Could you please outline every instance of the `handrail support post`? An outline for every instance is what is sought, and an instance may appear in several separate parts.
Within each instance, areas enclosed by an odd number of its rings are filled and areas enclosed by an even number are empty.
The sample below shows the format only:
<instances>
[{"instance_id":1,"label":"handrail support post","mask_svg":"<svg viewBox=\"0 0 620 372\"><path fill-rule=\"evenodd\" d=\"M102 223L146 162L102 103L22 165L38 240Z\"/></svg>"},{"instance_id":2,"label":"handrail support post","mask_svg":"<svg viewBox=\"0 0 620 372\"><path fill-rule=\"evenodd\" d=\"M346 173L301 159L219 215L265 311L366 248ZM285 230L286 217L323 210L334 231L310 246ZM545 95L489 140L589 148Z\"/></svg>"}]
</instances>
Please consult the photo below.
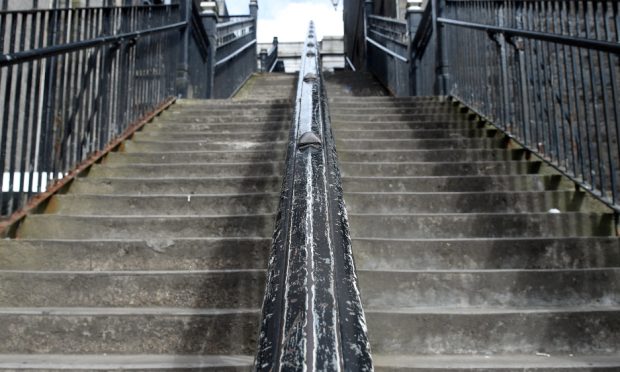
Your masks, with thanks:
<instances>
[{"instance_id":1,"label":"handrail support post","mask_svg":"<svg viewBox=\"0 0 620 372\"><path fill-rule=\"evenodd\" d=\"M436 44L436 81L435 94L444 96L449 94L449 71L448 48L444 24L438 22L438 18L443 16L443 12L445 8L445 0L432 0L432 14L433 32Z\"/></svg>"}]
</instances>

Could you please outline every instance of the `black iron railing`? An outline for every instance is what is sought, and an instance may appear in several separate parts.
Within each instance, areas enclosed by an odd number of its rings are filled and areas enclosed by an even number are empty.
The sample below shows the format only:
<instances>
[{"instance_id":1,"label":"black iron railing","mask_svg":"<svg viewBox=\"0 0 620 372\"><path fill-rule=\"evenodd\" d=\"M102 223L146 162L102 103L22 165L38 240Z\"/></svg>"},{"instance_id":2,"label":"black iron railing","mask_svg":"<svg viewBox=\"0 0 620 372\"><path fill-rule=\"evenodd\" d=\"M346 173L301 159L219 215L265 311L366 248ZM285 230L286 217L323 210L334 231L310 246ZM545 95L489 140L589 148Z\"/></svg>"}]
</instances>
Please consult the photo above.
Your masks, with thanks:
<instances>
[{"instance_id":1,"label":"black iron railing","mask_svg":"<svg viewBox=\"0 0 620 372\"><path fill-rule=\"evenodd\" d=\"M0 37L4 42L0 44L0 94L3 98L3 109L0 118L0 163L3 169L0 174L2 215L7 215L22 207L30 196L43 191L56 180L61 178L89 155L102 149L132 123L174 95L180 31L185 25L180 16L180 6L160 6L108 7L0 12Z\"/></svg>"},{"instance_id":2,"label":"black iron railing","mask_svg":"<svg viewBox=\"0 0 620 372\"><path fill-rule=\"evenodd\" d=\"M405 96L410 94L409 69L409 60L408 56L409 40L406 22L401 21L389 18L376 16L369 13L372 8L371 2L367 8L367 15L366 20L367 26L366 35L367 65L369 70L396 96Z\"/></svg>"},{"instance_id":3,"label":"black iron railing","mask_svg":"<svg viewBox=\"0 0 620 372\"><path fill-rule=\"evenodd\" d=\"M218 25L216 15L202 8L198 0L184 0L168 5L111 6L13 11L0 11L0 96L4 98L0 119L0 154L1 216L8 216L24 207L27 200L44 191L99 152L106 149L140 119L146 117L173 97L196 98L229 97L256 69L255 35L257 6L255 0L250 2L251 16Z\"/></svg>"},{"instance_id":4,"label":"black iron railing","mask_svg":"<svg viewBox=\"0 0 620 372\"><path fill-rule=\"evenodd\" d=\"M415 95L446 95L453 96L496 125L525 147L538 154L576 182L615 209L620 211L620 105L620 26L619 1L508 1L432 0L423 13L409 15L419 18L411 47Z\"/></svg>"},{"instance_id":5,"label":"black iron railing","mask_svg":"<svg viewBox=\"0 0 620 372\"><path fill-rule=\"evenodd\" d=\"M261 371L371 371L372 367L363 311L361 306L350 242L346 210L344 206L337 158L322 80L316 35L311 25L302 56L294 120L290 133L285 173L269 266L266 294L263 304L259 348L254 370Z\"/></svg>"},{"instance_id":6,"label":"black iron railing","mask_svg":"<svg viewBox=\"0 0 620 372\"><path fill-rule=\"evenodd\" d=\"M214 69L214 98L228 98L237 90L241 87L250 75L257 70L256 61L257 57L256 44L256 19L250 16L248 17L217 24L215 32L217 36L216 47L216 59Z\"/></svg>"},{"instance_id":7,"label":"black iron railing","mask_svg":"<svg viewBox=\"0 0 620 372\"><path fill-rule=\"evenodd\" d=\"M273 72L276 67L278 60L278 38L274 37L272 45L270 49L262 49L259 56L260 72Z\"/></svg>"}]
</instances>

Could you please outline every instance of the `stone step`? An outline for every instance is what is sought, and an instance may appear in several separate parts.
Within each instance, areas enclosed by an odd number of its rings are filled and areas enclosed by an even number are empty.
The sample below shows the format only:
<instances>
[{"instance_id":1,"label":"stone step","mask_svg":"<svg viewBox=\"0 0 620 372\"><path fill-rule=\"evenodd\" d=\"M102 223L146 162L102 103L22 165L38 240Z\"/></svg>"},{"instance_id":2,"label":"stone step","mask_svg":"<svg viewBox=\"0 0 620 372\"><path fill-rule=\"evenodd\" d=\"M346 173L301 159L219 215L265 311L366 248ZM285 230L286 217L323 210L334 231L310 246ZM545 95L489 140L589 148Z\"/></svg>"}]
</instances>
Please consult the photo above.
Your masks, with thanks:
<instances>
[{"instance_id":1,"label":"stone step","mask_svg":"<svg viewBox=\"0 0 620 372\"><path fill-rule=\"evenodd\" d=\"M103 178L126 177L157 178L161 177L172 178L185 178L209 176L211 177L220 176L226 177L233 176L274 176L282 174L284 166L281 162L252 162L248 163L198 163L188 164L184 163L154 164L124 164L94 165L87 176L94 178Z\"/></svg>"},{"instance_id":2,"label":"stone step","mask_svg":"<svg viewBox=\"0 0 620 372\"><path fill-rule=\"evenodd\" d=\"M524 174L526 175L478 176L449 176L413 177L343 177L343 188L345 193L350 192L471 192L494 191L527 191L574 190L574 184L567 179L559 175L544 175Z\"/></svg>"},{"instance_id":3,"label":"stone step","mask_svg":"<svg viewBox=\"0 0 620 372\"><path fill-rule=\"evenodd\" d=\"M37 215L28 216L19 229L17 235L21 239L83 239L87 240L110 239L169 239L203 237L272 237L275 215L271 214L258 214L256 215L222 216L196 215L192 216L103 216Z\"/></svg>"},{"instance_id":4,"label":"stone step","mask_svg":"<svg viewBox=\"0 0 620 372\"><path fill-rule=\"evenodd\" d=\"M335 138L344 139L373 139L377 140L384 139L432 139L453 138L457 139L464 138L480 137L485 138L492 138L498 136L499 132L494 129L453 129L449 130L435 129L418 129L414 130L408 129L400 129L396 130L390 129L384 130L380 129L374 130L358 130L338 130L334 131Z\"/></svg>"},{"instance_id":5,"label":"stone step","mask_svg":"<svg viewBox=\"0 0 620 372\"><path fill-rule=\"evenodd\" d=\"M153 354L149 355L138 354L128 355L87 355L31 354L27 355L19 354L0 355L0 370L57 371L108 371L112 370L140 372L155 371L186 371L190 372L207 371L246 372L252 367L254 355L180 355L176 354L160 355Z\"/></svg>"},{"instance_id":6,"label":"stone step","mask_svg":"<svg viewBox=\"0 0 620 372\"><path fill-rule=\"evenodd\" d=\"M358 270L488 270L511 269L568 269L591 268L620 268L620 245L617 237L565 237L543 238L519 237L514 238L432 239L354 238L352 244Z\"/></svg>"},{"instance_id":7,"label":"stone step","mask_svg":"<svg viewBox=\"0 0 620 372\"><path fill-rule=\"evenodd\" d=\"M0 308L0 354L28 353L67 354L172 354L199 355L254 355L258 339L259 317L259 309L193 309L171 308Z\"/></svg>"},{"instance_id":8,"label":"stone step","mask_svg":"<svg viewBox=\"0 0 620 372\"><path fill-rule=\"evenodd\" d=\"M5 307L125 307L216 308L259 308L262 304L266 273L263 269L257 270L166 271L148 271L100 272L88 271L84 272L68 271L53 272L47 271L0 271L0 303Z\"/></svg>"},{"instance_id":9,"label":"stone step","mask_svg":"<svg viewBox=\"0 0 620 372\"><path fill-rule=\"evenodd\" d=\"M279 193L234 194L210 194L162 195L153 194L140 196L115 194L104 195L72 194L55 196L47 207L46 212L60 215L109 216L138 216L143 215L176 216L205 214L210 215L227 215L264 214L275 213L278 205Z\"/></svg>"},{"instance_id":10,"label":"stone step","mask_svg":"<svg viewBox=\"0 0 620 372\"><path fill-rule=\"evenodd\" d=\"M455 106L450 103L438 103L434 104L426 105L425 104L394 106L389 106L380 105L373 107L360 105L356 107L346 106L335 106L329 110L332 116L350 115L359 115L364 114L373 116L376 115L399 115L422 114L439 114L443 115L451 113L458 113L456 106Z\"/></svg>"},{"instance_id":11,"label":"stone step","mask_svg":"<svg viewBox=\"0 0 620 372\"><path fill-rule=\"evenodd\" d=\"M365 177L377 176L384 177L431 176L453 176L500 175L533 174L551 174L555 173L552 168L543 166L543 163L539 161L516 161L510 162L499 161L495 162L398 162L394 163L378 162L374 163L366 162L340 162L342 176Z\"/></svg>"},{"instance_id":12,"label":"stone step","mask_svg":"<svg viewBox=\"0 0 620 372\"><path fill-rule=\"evenodd\" d=\"M608 372L620 370L620 356L615 354L589 355L579 355L564 353L553 355L541 352L532 354L512 355L413 355L409 354L395 355L373 353L373 359L375 370L385 372L455 372L469 371L521 372L525 371L556 372L566 371L575 372L581 372L604 371Z\"/></svg>"},{"instance_id":13,"label":"stone step","mask_svg":"<svg viewBox=\"0 0 620 372\"><path fill-rule=\"evenodd\" d=\"M383 150L387 149L394 150L408 150L415 149L419 150L450 149L497 149L505 147L505 140L497 138L471 138L449 139L340 139L336 138L336 148L342 150Z\"/></svg>"},{"instance_id":14,"label":"stone step","mask_svg":"<svg viewBox=\"0 0 620 372\"><path fill-rule=\"evenodd\" d=\"M583 192L565 191L541 192L517 192L463 192L441 193L410 193L346 192L345 197L347 209L350 213L393 214L408 213L462 213L499 212L514 213L545 212L554 209L564 212L589 211L611 212L600 203Z\"/></svg>"},{"instance_id":15,"label":"stone step","mask_svg":"<svg viewBox=\"0 0 620 372\"><path fill-rule=\"evenodd\" d=\"M358 122L342 121L332 121L332 126L335 134L341 131L358 131L393 130L464 130L483 129L488 127L483 124L472 122L465 122L460 119L455 119L440 121L383 121L379 122L363 121ZM157 124L153 123L148 126L153 127Z\"/></svg>"},{"instance_id":16,"label":"stone step","mask_svg":"<svg viewBox=\"0 0 620 372\"><path fill-rule=\"evenodd\" d=\"M237 122L222 124L196 123L185 123L158 121L157 122L149 123L145 128L143 132L156 131L163 133L173 132L173 133L189 131L194 132L207 131L211 131L223 133L233 133L246 132L269 131L290 130L291 124L291 120L281 121L254 123Z\"/></svg>"},{"instance_id":17,"label":"stone step","mask_svg":"<svg viewBox=\"0 0 620 372\"><path fill-rule=\"evenodd\" d=\"M381 96L371 96L367 97L359 96L354 97L338 97L330 98L329 100L331 104L330 107L336 108L340 105L345 106L349 106L349 104L357 104L359 105L364 104L368 107L372 104L372 106L378 106L387 105L395 103L413 103L424 104L436 102L445 102L448 100L433 96L417 96L403 97Z\"/></svg>"},{"instance_id":18,"label":"stone step","mask_svg":"<svg viewBox=\"0 0 620 372\"><path fill-rule=\"evenodd\" d=\"M537 307L620 306L620 268L594 269L530 270L421 270L383 271L358 269L359 284L363 291L363 305L367 308L380 308L386 306L401 308L448 307L468 308L520 308Z\"/></svg>"},{"instance_id":19,"label":"stone step","mask_svg":"<svg viewBox=\"0 0 620 372\"><path fill-rule=\"evenodd\" d=\"M202 107L225 108L233 106L238 107L247 107L252 108L257 107L261 107L265 108L282 106L293 107L294 105L293 101L289 99L257 99L253 100L249 99L240 100L236 99L178 99L175 103L174 108L180 107L183 108Z\"/></svg>"},{"instance_id":20,"label":"stone step","mask_svg":"<svg viewBox=\"0 0 620 372\"><path fill-rule=\"evenodd\" d=\"M349 162L355 161L360 162L384 162L388 163L399 162L453 162L466 161L470 162L483 161L501 161L524 160L525 154L525 150L491 149L487 149L467 150L463 149L445 150L438 149L436 150L338 150L338 156L340 161Z\"/></svg>"},{"instance_id":21,"label":"stone step","mask_svg":"<svg viewBox=\"0 0 620 372\"><path fill-rule=\"evenodd\" d=\"M133 240L129 239L85 241L79 240L0 240L0 270L101 271L162 270L185 270L266 269L271 243L271 237L263 238L235 238L155 239Z\"/></svg>"},{"instance_id":22,"label":"stone step","mask_svg":"<svg viewBox=\"0 0 620 372\"><path fill-rule=\"evenodd\" d=\"M379 214L349 214L351 236L355 238L404 238L415 239L424 238L429 239L515 237L527 236L532 237L608 236L615 235L615 227L613 214L573 213L556 214L550 213L530 213L526 214L494 213L440 214L391 214L387 215Z\"/></svg>"},{"instance_id":23,"label":"stone step","mask_svg":"<svg viewBox=\"0 0 620 372\"><path fill-rule=\"evenodd\" d=\"M370 340L373 353L382 354L396 354L449 355L460 354L473 355L526 354L534 356L538 353L572 355L589 354L618 354L620 342L620 307L587 307L479 309L471 308L402 308L380 309L365 308Z\"/></svg>"},{"instance_id":24,"label":"stone step","mask_svg":"<svg viewBox=\"0 0 620 372\"><path fill-rule=\"evenodd\" d=\"M163 114L158 118L163 122L168 122L172 121L180 123L204 123L221 124L238 122L255 123L291 121L293 115L281 113L283 114L276 113L272 115L268 115L264 113L260 115L254 115L250 114L246 115L240 113L234 114L215 116L207 116L199 114L188 114L181 113L177 114Z\"/></svg>"},{"instance_id":25,"label":"stone step","mask_svg":"<svg viewBox=\"0 0 620 372\"><path fill-rule=\"evenodd\" d=\"M281 176L227 177L207 177L183 178L138 178L134 177L126 178L78 178L72 184L69 192L79 194L114 194L119 193L127 195L158 194L158 195L201 194L231 193L280 192L282 181Z\"/></svg>"},{"instance_id":26,"label":"stone step","mask_svg":"<svg viewBox=\"0 0 620 372\"><path fill-rule=\"evenodd\" d=\"M226 107L194 106L178 107L173 106L168 110L164 111L160 116L161 118L174 117L179 115L186 116L192 115L201 116L249 116L253 115L258 116L268 116L276 114L279 116L291 115L294 108L290 105L238 105L232 106L233 105Z\"/></svg>"},{"instance_id":27,"label":"stone step","mask_svg":"<svg viewBox=\"0 0 620 372\"><path fill-rule=\"evenodd\" d=\"M197 142L204 141L208 142L213 141L219 142L224 141L250 141L254 142L267 141L283 141L289 139L289 130L265 131L240 132L234 133L225 133L210 131L201 131L195 132L186 130L181 132L164 132L148 130L136 133L132 139L138 141L142 140L147 141L153 140L155 141L159 140L171 142L178 141L193 141Z\"/></svg>"},{"instance_id":28,"label":"stone step","mask_svg":"<svg viewBox=\"0 0 620 372\"><path fill-rule=\"evenodd\" d=\"M155 141L134 140L126 142L123 146L126 152L155 152L159 153L166 152L193 151L257 151L277 149L286 149L289 140L281 141L246 141L242 140L232 141Z\"/></svg>"},{"instance_id":29,"label":"stone step","mask_svg":"<svg viewBox=\"0 0 620 372\"><path fill-rule=\"evenodd\" d=\"M332 114L331 119L335 122L355 122L359 121L370 122L379 122L388 121L392 122L399 121L407 122L414 121L437 121L439 122L448 120L457 121L461 121L464 123L472 122L461 114L457 113L444 113L428 114L349 114Z\"/></svg>"},{"instance_id":30,"label":"stone step","mask_svg":"<svg viewBox=\"0 0 620 372\"><path fill-rule=\"evenodd\" d=\"M140 164L157 163L161 164L172 163L240 163L257 162L261 163L266 162L284 162L286 154L285 149L277 151L272 151L268 150L260 151L197 151L154 153L123 153L119 152L113 153L107 156L104 161L105 164Z\"/></svg>"}]
</instances>

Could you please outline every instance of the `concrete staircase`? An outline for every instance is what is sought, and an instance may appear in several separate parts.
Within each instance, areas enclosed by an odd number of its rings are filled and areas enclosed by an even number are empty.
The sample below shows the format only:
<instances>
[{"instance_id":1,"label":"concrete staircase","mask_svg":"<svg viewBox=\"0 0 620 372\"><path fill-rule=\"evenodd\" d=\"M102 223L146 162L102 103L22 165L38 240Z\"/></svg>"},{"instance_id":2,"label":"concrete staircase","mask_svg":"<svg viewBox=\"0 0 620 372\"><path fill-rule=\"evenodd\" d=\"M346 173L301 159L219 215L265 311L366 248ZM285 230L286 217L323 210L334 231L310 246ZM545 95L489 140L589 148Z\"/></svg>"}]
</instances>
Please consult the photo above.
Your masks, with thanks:
<instances>
[{"instance_id":1,"label":"concrete staircase","mask_svg":"<svg viewBox=\"0 0 620 372\"><path fill-rule=\"evenodd\" d=\"M173 370L246 371L251 366L257 344L260 307L263 299L265 271L281 183L285 152L292 112L291 91L284 88L295 86L295 76L255 76L251 82L271 89L244 89L242 99L208 101L181 100L123 145L122 149L91 169L88 175L75 181L68 193L53 197L44 214L29 216L18 231L17 239L0 241L0 369L59 370Z\"/></svg>"},{"instance_id":2,"label":"concrete staircase","mask_svg":"<svg viewBox=\"0 0 620 372\"><path fill-rule=\"evenodd\" d=\"M492 127L471 122L452 103L433 97L399 98L379 97L386 94L369 75L348 73L329 76L327 85L334 133L336 138L355 256L376 370L385 371L620 371L620 249L612 213L539 160L512 146Z\"/></svg>"}]
</instances>

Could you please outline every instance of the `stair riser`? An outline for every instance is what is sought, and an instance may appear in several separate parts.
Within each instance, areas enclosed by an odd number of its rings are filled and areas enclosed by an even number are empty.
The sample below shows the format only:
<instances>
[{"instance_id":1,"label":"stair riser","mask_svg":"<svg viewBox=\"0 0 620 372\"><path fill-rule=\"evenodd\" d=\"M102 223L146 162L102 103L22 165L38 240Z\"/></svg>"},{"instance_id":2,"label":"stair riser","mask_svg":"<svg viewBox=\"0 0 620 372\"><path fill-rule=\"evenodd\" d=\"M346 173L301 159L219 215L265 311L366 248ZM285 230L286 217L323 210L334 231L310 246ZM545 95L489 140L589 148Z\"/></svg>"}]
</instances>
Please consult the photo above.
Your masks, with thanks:
<instances>
[{"instance_id":1,"label":"stair riser","mask_svg":"<svg viewBox=\"0 0 620 372\"><path fill-rule=\"evenodd\" d=\"M449 149L497 149L505 147L505 142L501 139L477 138L467 138L463 139L416 139L400 140L396 139L386 140L354 139L336 139L336 147L340 150L429 150L440 149L444 150Z\"/></svg>"},{"instance_id":2,"label":"stair riser","mask_svg":"<svg viewBox=\"0 0 620 372\"><path fill-rule=\"evenodd\" d=\"M286 130L271 132L267 131L246 133L214 133L209 131L203 132L196 132L186 131L179 133L171 133L152 131L135 133L134 140L139 141L182 141L194 141L198 142L202 141L206 142L213 141L217 142L222 141L281 141L288 140L290 133Z\"/></svg>"},{"instance_id":3,"label":"stair riser","mask_svg":"<svg viewBox=\"0 0 620 372\"><path fill-rule=\"evenodd\" d=\"M285 151L262 151L258 152L190 152L168 153L161 154L153 153L117 153L109 155L105 160L105 164L115 165L124 164L146 164L151 163L155 164L178 163L238 163L261 162L284 162L285 156Z\"/></svg>"},{"instance_id":4,"label":"stair riser","mask_svg":"<svg viewBox=\"0 0 620 372\"><path fill-rule=\"evenodd\" d=\"M127 274L119 273L91 273L87 274L67 273L20 273L0 272L0 304L5 307L168 307L191 308L260 308L262 301L266 274L262 271L211 273L194 274L180 272L174 273Z\"/></svg>"},{"instance_id":5,"label":"stair riser","mask_svg":"<svg viewBox=\"0 0 620 372\"><path fill-rule=\"evenodd\" d=\"M510 215L494 214L434 215L396 215L392 216L378 215L361 215L349 214L351 229L351 236L356 237L429 239L436 238L442 239L449 238L479 238L520 237L524 236L533 237L579 236L610 236L614 234L615 229L612 215L566 214L514 214Z\"/></svg>"},{"instance_id":6,"label":"stair riser","mask_svg":"<svg viewBox=\"0 0 620 372\"><path fill-rule=\"evenodd\" d=\"M490 176L468 177L426 177L398 178L343 178L343 188L345 192L471 192L494 191L534 191L557 190L570 190L575 188L571 183L559 176L544 176L530 175L528 176L500 176L494 177Z\"/></svg>"},{"instance_id":7,"label":"stair riser","mask_svg":"<svg viewBox=\"0 0 620 372\"><path fill-rule=\"evenodd\" d=\"M456 107L450 104L436 104L432 105L389 106L387 107L382 105L379 107L373 108L360 106L356 107L348 107L337 106L330 109L331 114L334 116L358 115L362 114L373 115L407 115L430 114L439 114L443 115L457 113Z\"/></svg>"},{"instance_id":8,"label":"stair riser","mask_svg":"<svg viewBox=\"0 0 620 372\"><path fill-rule=\"evenodd\" d=\"M289 130L291 125L291 121L282 121L280 122L250 123L251 124L241 123L219 124L182 123L172 122L160 122L152 123L145 127L144 133L151 131L155 131L163 133L176 133L185 131L196 132L202 131L225 132L236 133L241 132L272 131Z\"/></svg>"},{"instance_id":9,"label":"stair riser","mask_svg":"<svg viewBox=\"0 0 620 372\"><path fill-rule=\"evenodd\" d=\"M620 267L620 246L616 238L590 238L584 239L568 238L566 239L530 239L508 240L445 240L435 241L419 240L405 241L383 240L353 240L353 247L357 270L467 270L532 269L603 268Z\"/></svg>"},{"instance_id":10,"label":"stair riser","mask_svg":"<svg viewBox=\"0 0 620 372\"><path fill-rule=\"evenodd\" d=\"M162 115L159 120L166 121L173 121L179 123L227 123L236 122L255 123L272 122L276 121L281 122L290 121L292 119L292 115L238 115L216 116L208 116L185 114L170 114L168 115Z\"/></svg>"},{"instance_id":11,"label":"stair riser","mask_svg":"<svg viewBox=\"0 0 620 372\"><path fill-rule=\"evenodd\" d=\"M462 130L481 129L485 126L480 126L473 123L466 123L461 120L449 120L440 122L412 121L406 122L400 121L390 122L386 121L380 122L359 122L339 121L337 122L332 120L332 126L335 133L340 133L341 131L392 130ZM152 128L155 124L151 124Z\"/></svg>"},{"instance_id":12,"label":"stair riser","mask_svg":"<svg viewBox=\"0 0 620 372\"><path fill-rule=\"evenodd\" d=\"M157 142L135 141L129 141L124 146L126 152L150 152L161 153L187 151L257 151L279 149L285 149L287 145L288 141L270 142L263 142L243 141L229 142L223 141L215 143L209 141L199 142L194 141L188 142Z\"/></svg>"},{"instance_id":13,"label":"stair riser","mask_svg":"<svg viewBox=\"0 0 620 372\"><path fill-rule=\"evenodd\" d=\"M364 163L341 163L341 171L344 177L374 177L378 176L387 177L420 176L455 176L508 175L531 174L549 174L553 172L550 168L545 167L539 162L506 162L484 163L472 163L463 162L459 163L380 163L376 164Z\"/></svg>"},{"instance_id":14,"label":"stair riser","mask_svg":"<svg viewBox=\"0 0 620 372\"><path fill-rule=\"evenodd\" d=\"M498 136L498 131L494 130L479 130L473 129L455 130L436 130L432 129L414 130L357 130L348 130L350 131L339 130L335 131L335 137L341 139L425 139L449 139L472 138L492 138Z\"/></svg>"},{"instance_id":15,"label":"stair riser","mask_svg":"<svg viewBox=\"0 0 620 372\"><path fill-rule=\"evenodd\" d=\"M473 314L403 314L381 313L366 309L366 313L372 350L376 353L439 354L523 354L534 355L538 352L553 354L606 354L618 352L620 343L620 314L616 312L543 313Z\"/></svg>"},{"instance_id":16,"label":"stair riser","mask_svg":"<svg viewBox=\"0 0 620 372\"><path fill-rule=\"evenodd\" d=\"M591 306L601 305L616 306L620 305L620 269L596 270L532 271L425 272L408 272L366 271L358 269L359 284L363 290L364 307L379 308L387 305L397 307L457 307L461 308L472 307L508 307Z\"/></svg>"},{"instance_id":17,"label":"stair riser","mask_svg":"<svg viewBox=\"0 0 620 372\"><path fill-rule=\"evenodd\" d=\"M154 194L164 195L218 194L241 193L264 192L280 192L282 182L279 177L263 178L258 178L182 179L134 179L79 179L72 184L70 192L76 194L119 194L131 195Z\"/></svg>"},{"instance_id":18,"label":"stair riser","mask_svg":"<svg viewBox=\"0 0 620 372\"><path fill-rule=\"evenodd\" d=\"M13 241L0 243L0 270L63 270L86 271L173 270L263 269L267 267L268 252L271 245L271 238L249 240L243 239L173 240L169 239L157 240L135 241Z\"/></svg>"},{"instance_id":19,"label":"stair riser","mask_svg":"<svg viewBox=\"0 0 620 372\"><path fill-rule=\"evenodd\" d=\"M524 160L524 153L520 150L490 150L483 149L479 150L437 150L431 151L419 150L385 151L365 151L361 150L353 151L338 151L339 160L343 162L461 162L466 161L470 162L483 161L503 161Z\"/></svg>"},{"instance_id":20,"label":"stair riser","mask_svg":"<svg viewBox=\"0 0 620 372\"><path fill-rule=\"evenodd\" d=\"M221 176L225 177L238 176L278 176L282 173L284 165L279 163L260 163L254 164L250 163L242 164L195 164L189 165L185 164L145 165L139 165L97 166L93 167L90 171L88 176L94 178L108 178L125 177L154 178L163 177L167 178L184 177L216 177Z\"/></svg>"},{"instance_id":21,"label":"stair riser","mask_svg":"<svg viewBox=\"0 0 620 372\"><path fill-rule=\"evenodd\" d=\"M402 121L406 122L411 121L440 121L452 120L456 122L471 123L471 122L458 113L451 114L441 113L436 114L395 114L373 115L347 114L349 115L340 114L342 115L332 115L331 119L336 122L356 122L361 121L365 122Z\"/></svg>"},{"instance_id":22,"label":"stair riser","mask_svg":"<svg viewBox=\"0 0 620 372\"><path fill-rule=\"evenodd\" d=\"M345 197L348 213L359 213L395 214L404 213L464 213L495 212L515 213L546 212L553 208L564 212L571 211L592 211L603 208L600 204L589 198L583 193L559 192L557 193L510 193L436 194L398 194L394 195L376 194L346 194Z\"/></svg>"},{"instance_id":23,"label":"stair riser","mask_svg":"<svg viewBox=\"0 0 620 372\"><path fill-rule=\"evenodd\" d=\"M196 107L187 107L179 108L173 107L169 110L167 110L160 115L161 118L176 117L180 115L208 117L235 116L259 116L274 115L283 116L290 115L293 110L293 108L289 106L271 106L263 105L263 107L258 107L241 106L221 107L223 108L211 107L200 108Z\"/></svg>"},{"instance_id":24,"label":"stair riser","mask_svg":"<svg viewBox=\"0 0 620 372\"><path fill-rule=\"evenodd\" d=\"M278 195L224 196L195 196L189 195L174 197L170 196L132 197L61 196L55 197L46 212L62 215L125 216L156 215L162 216L167 215L173 216L192 215L232 215L255 214L266 214L275 213L278 205Z\"/></svg>"},{"instance_id":25,"label":"stair riser","mask_svg":"<svg viewBox=\"0 0 620 372\"><path fill-rule=\"evenodd\" d=\"M4 336L0 340L0 353L21 353L104 354L195 354L254 355L256 347L259 322L259 310L248 314L202 315L175 316L153 315L95 316L29 315L25 316L9 315L0 315L0 333Z\"/></svg>"},{"instance_id":26,"label":"stair riser","mask_svg":"<svg viewBox=\"0 0 620 372\"><path fill-rule=\"evenodd\" d=\"M107 217L95 218L46 215L48 216L29 216L18 231L18 238L37 239L164 239L210 237L262 237L267 238L272 236L275 216L271 215L220 217L133 217L129 218Z\"/></svg>"}]
</instances>

